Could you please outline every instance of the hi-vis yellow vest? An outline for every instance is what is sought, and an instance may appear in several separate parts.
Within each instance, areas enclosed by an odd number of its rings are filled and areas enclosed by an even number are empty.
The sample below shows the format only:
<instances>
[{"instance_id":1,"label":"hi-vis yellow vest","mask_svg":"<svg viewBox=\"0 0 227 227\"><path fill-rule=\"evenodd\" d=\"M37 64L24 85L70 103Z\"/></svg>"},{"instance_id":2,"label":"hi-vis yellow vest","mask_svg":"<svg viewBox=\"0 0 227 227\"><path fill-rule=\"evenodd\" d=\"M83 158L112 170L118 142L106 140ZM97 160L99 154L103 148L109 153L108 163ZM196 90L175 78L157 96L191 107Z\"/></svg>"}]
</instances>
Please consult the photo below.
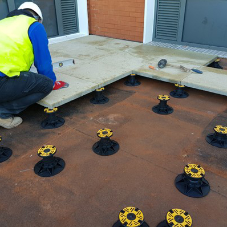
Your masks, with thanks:
<instances>
[{"instance_id":1,"label":"hi-vis yellow vest","mask_svg":"<svg viewBox=\"0 0 227 227\"><path fill-rule=\"evenodd\" d=\"M36 21L34 18L23 15L18 15L20 16L15 16L7 18L0 20L0 71L9 77L19 76L21 71L29 71L30 68L34 61L34 57L33 48L32 44L29 38L28 31L29 27Z\"/></svg>"}]
</instances>

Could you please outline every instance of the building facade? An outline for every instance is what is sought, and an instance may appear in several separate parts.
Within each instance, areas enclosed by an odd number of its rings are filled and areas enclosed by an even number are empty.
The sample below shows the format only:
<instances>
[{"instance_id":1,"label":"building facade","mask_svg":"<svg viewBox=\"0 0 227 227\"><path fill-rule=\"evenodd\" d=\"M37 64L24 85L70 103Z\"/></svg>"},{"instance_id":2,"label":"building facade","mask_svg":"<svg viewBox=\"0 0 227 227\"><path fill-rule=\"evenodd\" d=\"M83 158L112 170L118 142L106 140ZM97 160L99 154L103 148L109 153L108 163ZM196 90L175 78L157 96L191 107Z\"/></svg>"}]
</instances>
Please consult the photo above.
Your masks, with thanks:
<instances>
[{"instance_id":1,"label":"building facade","mask_svg":"<svg viewBox=\"0 0 227 227\"><path fill-rule=\"evenodd\" d=\"M86 35L91 34L121 39L146 43L152 41L157 41L185 45L190 46L194 46L224 50L227 51L227 16L226 12L227 6L227 1L223 0L44 0L34 0L40 7L44 15L44 25L47 31L48 37L59 37L72 36L78 34ZM0 0L0 19L4 18L8 12L18 7L25 0Z\"/></svg>"},{"instance_id":2,"label":"building facade","mask_svg":"<svg viewBox=\"0 0 227 227\"><path fill-rule=\"evenodd\" d=\"M56 37L68 36L69 35L81 33L81 34L88 35L88 28L87 5L87 1L85 0L33 0L32 2L36 3L40 8L43 14L44 19L43 23L46 29L49 38ZM22 3L30 0L0 0L0 19L5 18L8 13L13 10L18 8Z\"/></svg>"},{"instance_id":3,"label":"building facade","mask_svg":"<svg viewBox=\"0 0 227 227\"><path fill-rule=\"evenodd\" d=\"M89 28L90 34L105 36L114 38L123 39L141 42L143 41L144 19L145 0L88 0L89 20Z\"/></svg>"},{"instance_id":4,"label":"building facade","mask_svg":"<svg viewBox=\"0 0 227 227\"><path fill-rule=\"evenodd\" d=\"M218 49L227 49L227 1L219 0L155 0L155 6L154 31L153 40L161 41L186 45L191 46L208 47L212 47Z\"/></svg>"}]
</instances>

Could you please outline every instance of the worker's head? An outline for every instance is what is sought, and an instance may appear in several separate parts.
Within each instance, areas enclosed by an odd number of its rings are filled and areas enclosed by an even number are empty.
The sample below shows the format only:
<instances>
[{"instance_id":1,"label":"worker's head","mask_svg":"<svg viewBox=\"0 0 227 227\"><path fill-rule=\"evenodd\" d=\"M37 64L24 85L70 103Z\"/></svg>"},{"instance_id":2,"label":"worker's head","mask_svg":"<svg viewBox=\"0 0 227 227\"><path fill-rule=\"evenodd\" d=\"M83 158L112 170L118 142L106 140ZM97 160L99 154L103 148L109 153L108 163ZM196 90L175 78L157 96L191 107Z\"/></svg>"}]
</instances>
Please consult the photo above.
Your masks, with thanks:
<instances>
[{"instance_id":1,"label":"worker's head","mask_svg":"<svg viewBox=\"0 0 227 227\"><path fill-rule=\"evenodd\" d=\"M35 3L31 2L25 2L17 9L21 10L19 9L23 9L27 10L32 13L33 17L39 22L41 23L43 22L43 18L42 13L40 9Z\"/></svg>"}]
</instances>

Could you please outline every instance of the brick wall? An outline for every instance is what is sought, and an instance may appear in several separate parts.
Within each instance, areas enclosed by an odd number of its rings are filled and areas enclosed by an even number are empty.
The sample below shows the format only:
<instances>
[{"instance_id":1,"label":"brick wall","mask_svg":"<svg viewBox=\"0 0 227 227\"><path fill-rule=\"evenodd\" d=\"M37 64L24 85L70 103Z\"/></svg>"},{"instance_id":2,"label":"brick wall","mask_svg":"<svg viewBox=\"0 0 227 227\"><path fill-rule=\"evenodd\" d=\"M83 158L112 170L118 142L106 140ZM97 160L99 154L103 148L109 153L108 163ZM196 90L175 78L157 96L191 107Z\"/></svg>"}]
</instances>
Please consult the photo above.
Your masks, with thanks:
<instances>
[{"instance_id":1,"label":"brick wall","mask_svg":"<svg viewBox=\"0 0 227 227\"><path fill-rule=\"evenodd\" d=\"M109 37L129 40L142 42L143 40L144 16L144 12L145 0L88 0L89 27L90 34L99 35Z\"/></svg>"}]
</instances>

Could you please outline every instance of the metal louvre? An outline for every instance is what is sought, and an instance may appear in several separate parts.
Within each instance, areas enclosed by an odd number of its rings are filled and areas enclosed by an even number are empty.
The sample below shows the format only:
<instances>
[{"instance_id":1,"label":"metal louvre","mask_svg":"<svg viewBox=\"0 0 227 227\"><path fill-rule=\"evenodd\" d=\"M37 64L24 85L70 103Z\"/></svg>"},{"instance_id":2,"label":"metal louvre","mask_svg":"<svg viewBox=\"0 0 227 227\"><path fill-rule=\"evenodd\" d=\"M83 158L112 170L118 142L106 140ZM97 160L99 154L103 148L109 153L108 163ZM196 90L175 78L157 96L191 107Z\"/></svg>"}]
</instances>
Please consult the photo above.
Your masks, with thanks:
<instances>
[{"instance_id":1,"label":"metal louvre","mask_svg":"<svg viewBox=\"0 0 227 227\"><path fill-rule=\"evenodd\" d=\"M75 0L61 0L61 7L62 15L63 31L65 35L70 34L78 32L77 21L76 8L76 4Z\"/></svg>"},{"instance_id":2,"label":"metal louvre","mask_svg":"<svg viewBox=\"0 0 227 227\"><path fill-rule=\"evenodd\" d=\"M181 0L158 0L157 9L156 28L156 38L159 39L169 40L173 41L177 41L178 35L178 31L180 15Z\"/></svg>"}]
</instances>

